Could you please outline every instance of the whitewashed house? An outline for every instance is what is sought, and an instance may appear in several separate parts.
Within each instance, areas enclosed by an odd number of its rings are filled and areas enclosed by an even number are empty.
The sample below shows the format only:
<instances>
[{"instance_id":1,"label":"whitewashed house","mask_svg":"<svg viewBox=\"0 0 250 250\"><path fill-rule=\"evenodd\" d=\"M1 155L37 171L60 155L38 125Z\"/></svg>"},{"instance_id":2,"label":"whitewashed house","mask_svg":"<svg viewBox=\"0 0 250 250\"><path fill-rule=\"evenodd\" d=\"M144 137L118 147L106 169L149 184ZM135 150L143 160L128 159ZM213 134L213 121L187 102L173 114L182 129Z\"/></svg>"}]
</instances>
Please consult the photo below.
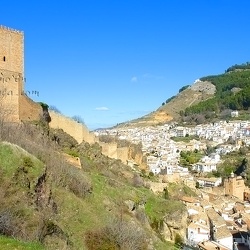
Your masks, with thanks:
<instances>
[{"instance_id":1,"label":"whitewashed house","mask_svg":"<svg viewBox=\"0 0 250 250\"><path fill-rule=\"evenodd\" d=\"M227 227L226 222L213 208L210 208L206 210L208 218L209 218L211 231L211 239L215 241L231 250L233 250L233 237L231 233Z\"/></svg>"},{"instance_id":2,"label":"whitewashed house","mask_svg":"<svg viewBox=\"0 0 250 250\"><path fill-rule=\"evenodd\" d=\"M239 114L237 110L235 110L231 112L231 117L238 117Z\"/></svg>"},{"instance_id":3,"label":"whitewashed house","mask_svg":"<svg viewBox=\"0 0 250 250\"><path fill-rule=\"evenodd\" d=\"M222 184L222 179L221 177L215 178L216 177L212 178L198 177L200 178L198 178L195 180L199 183L199 187L216 187Z\"/></svg>"},{"instance_id":4,"label":"whitewashed house","mask_svg":"<svg viewBox=\"0 0 250 250\"><path fill-rule=\"evenodd\" d=\"M188 243L192 246L195 246L200 242L209 240L210 236L210 230L209 225L198 223L200 222L191 222L188 227L187 230L187 239Z\"/></svg>"}]
</instances>

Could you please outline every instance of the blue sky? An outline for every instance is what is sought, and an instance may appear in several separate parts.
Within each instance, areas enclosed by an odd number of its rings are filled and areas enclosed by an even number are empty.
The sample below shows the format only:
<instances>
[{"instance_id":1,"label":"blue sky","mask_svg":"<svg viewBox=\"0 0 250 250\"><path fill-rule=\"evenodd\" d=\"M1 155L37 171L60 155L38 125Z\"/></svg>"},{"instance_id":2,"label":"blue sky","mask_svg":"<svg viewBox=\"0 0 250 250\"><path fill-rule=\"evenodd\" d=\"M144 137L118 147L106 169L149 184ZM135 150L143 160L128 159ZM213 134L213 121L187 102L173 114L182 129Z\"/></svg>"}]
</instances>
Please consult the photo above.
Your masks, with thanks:
<instances>
[{"instance_id":1,"label":"blue sky","mask_svg":"<svg viewBox=\"0 0 250 250\"><path fill-rule=\"evenodd\" d=\"M222 73L231 65L244 63L250 60L250 0L102 0L20 1L14 0L1 3L1 10L0 24L6 26L23 31L25 44L25 63L26 91L39 91L39 97L31 94L30 97L36 101L41 101L56 107L67 116L81 116L90 130L97 128L107 127L145 115L157 109L167 99L176 94L182 86L193 83L197 78L208 75Z\"/></svg>"}]
</instances>

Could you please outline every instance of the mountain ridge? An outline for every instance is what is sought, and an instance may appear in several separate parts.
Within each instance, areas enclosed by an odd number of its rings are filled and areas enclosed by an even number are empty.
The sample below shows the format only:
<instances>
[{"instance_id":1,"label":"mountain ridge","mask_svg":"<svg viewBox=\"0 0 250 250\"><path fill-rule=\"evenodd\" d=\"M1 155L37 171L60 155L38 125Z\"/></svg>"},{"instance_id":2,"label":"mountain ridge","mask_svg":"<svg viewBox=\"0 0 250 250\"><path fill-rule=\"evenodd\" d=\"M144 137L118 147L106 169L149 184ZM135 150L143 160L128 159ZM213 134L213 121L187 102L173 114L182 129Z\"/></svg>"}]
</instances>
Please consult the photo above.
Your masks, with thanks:
<instances>
[{"instance_id":1,"label":"mountain ridge","mask_svg":"<svg viewBox=\"0 0 250 250\"><path fill-rule=\"evenodd\" d=\"M204 119L199 119L202 120L209 118L219 118L224 110L239 110L243 111L250 108L250 65L248 62L245 64L236 64L226 69L224 73L216 75L211 75L199 78L190 85L183 86L176 95L169 98L156 110L142 117L126 122L118 124L118 127L135 126L148 126L161 125L170 122L181 122L189 120L185 118L191 115L197 115L201 114L204 115ZM197 121L197 118L192 119ZM228 114L226 118L229 118Z\"/></svg>"}]
</instances>

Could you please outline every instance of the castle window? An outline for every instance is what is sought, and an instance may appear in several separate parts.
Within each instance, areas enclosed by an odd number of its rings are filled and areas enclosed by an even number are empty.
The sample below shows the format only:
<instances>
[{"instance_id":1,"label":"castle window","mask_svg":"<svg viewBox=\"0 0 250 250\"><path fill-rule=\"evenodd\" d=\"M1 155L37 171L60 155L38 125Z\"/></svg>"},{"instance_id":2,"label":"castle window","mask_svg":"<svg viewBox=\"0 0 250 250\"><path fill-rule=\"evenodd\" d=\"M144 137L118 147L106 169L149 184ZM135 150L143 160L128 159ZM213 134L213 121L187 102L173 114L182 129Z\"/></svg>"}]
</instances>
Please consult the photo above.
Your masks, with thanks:
<instances>
[{"instance_id":1,"label":"castle window","mask_svg":"<svg viewBox=\"0 0 250 250\"><path fill-rule=\"evenodd\" d=\"M6 61L6 57L4 55L3 60L4 61Z\"/></svg>"}]
</instances>

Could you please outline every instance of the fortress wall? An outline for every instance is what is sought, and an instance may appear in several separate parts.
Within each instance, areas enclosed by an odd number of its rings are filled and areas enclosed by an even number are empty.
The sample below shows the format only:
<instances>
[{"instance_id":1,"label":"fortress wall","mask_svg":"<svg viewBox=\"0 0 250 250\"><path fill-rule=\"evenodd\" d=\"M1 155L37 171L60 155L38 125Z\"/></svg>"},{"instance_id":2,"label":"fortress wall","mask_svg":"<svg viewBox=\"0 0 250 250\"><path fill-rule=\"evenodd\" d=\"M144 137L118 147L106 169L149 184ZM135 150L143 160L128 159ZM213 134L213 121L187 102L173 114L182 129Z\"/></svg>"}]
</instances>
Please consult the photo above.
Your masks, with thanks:
<instances>
[{"instance_id":1,"label":"fortress wall","mask_svg":"<svg viewBox=\"0 0 250 250\"><path fill-rule=\"evenodd\" d=\"M66 117L61 114L57 113L53 111L49 111L49 113L51 118L51 122L49 124L50 127L56 129L62 129L67 133L77 140L78 143L83 143L81 142L85 141L91 144L95 142L95 135L89 132L87 128L84 124L76 122L71 118Z\"/></svg>"},{"instance_id":2,"label":"fortress wall","mask_svg":"<svg viewBox=\"0 0 250 250\"><path fill-rule=\"evenodd\" d=\"M111 158L118 159L117 154L117 143L111 143L99 142L99 144L102 148L102 154L103 154Z\"/></svg>"},{"instance_id":3,"label":"fortress wall","mask_svg":"<svg viewBox=\"0 0 250 250\"><path fill-rule=\"evenodd\" d=\"M121 160L124 164L127 164L129 152L129 147L120 147L122 148L117 148L117 158Z\"/></svg>"},{"instance_id":4,"label":"fortress wall","mask_svg":"<svg viewBox=\"0 0 250 250\"><path fill-rule=\"evenodd\" d=\"M35 102L25 95L21 95L19 99L20 107L20 111L19 113L21 122L22 121L38 121L42 115L43 111L41 105Z\"/></svg>"}]
</instances>

